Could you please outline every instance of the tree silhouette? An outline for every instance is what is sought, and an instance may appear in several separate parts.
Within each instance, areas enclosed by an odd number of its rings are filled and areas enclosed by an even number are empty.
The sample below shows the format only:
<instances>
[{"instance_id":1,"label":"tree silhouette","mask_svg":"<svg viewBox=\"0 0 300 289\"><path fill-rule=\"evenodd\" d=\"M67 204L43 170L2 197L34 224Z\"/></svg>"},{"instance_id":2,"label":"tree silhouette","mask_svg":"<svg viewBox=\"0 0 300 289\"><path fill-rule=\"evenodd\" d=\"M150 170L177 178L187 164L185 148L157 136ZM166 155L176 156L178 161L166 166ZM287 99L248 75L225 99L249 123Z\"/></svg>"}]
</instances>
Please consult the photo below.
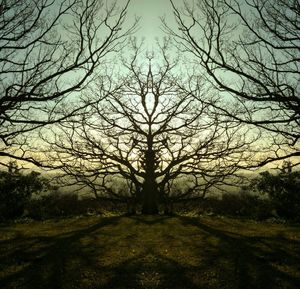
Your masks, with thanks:
<instances>
[{"instance_id":1,"label":"tree silhouette","mask_svg":"<svg viewBox=\"0 0 300 289\"><path fill-rule=\"evenodd\" d=\"M276 174L269 171L261 172L259 176L252 180L251 186L251 190L267 195L271 199L274 204L278 214L282 217L287 218L299 219L300 198L299 194L300 184L300 171L293 171L293 165L289 162L284 162L280 171Z\"/></svg>"},{"instance_id":2,"label":"tree silhouette","mask_svg":"<svg viewBox=\"0 0 300 289\"><path fill-rule=\"evenodd\" d=\"M181 52L186 53L195 66L194 71L205 76L216 92L223 96L224 102L230 100L235 102L229 110L221 106L217 107L225 114L245 123L251 124L263 129L272 139L267 144L269 151L266 157L257 164L262 165L272 161L300 155L299 147L300 127L299 67L300 51L299 47L300 39L299 29L300 25L300 8L299 1L289 0L266 0L262 1L254 0L245 1L229 0L207 0L195 1L194 5L187 2L181 7L171 0L177 26L176 28L172 27L163 19L163 26L166 32L171 35Z\"/></svg>"},{"instance_id":3,"label":"tree silhouette","mask_svg":"<svg viewBox=\"0 0 300 289\"><path fill-rule=\"evenodd\" d=\"M57 111L58 106L64 101L76 98L78 93L91 83L95 75L101 73L101 69L105 70L106 58L108 54L117 52L123 47L123 38L131 33L135 28L136 22L122 30L129 2L127 0L122 8L117 8L117 2L113 1L108 5L104 1L92 0L23 0L25 1L13 0L9 1L1 1L0 8L0 145L0 156L27 160L37 164L34 158L30 157L23 148L30 140L30 132L42 126L60 121ZM76 108L68 113L71 114L76 112Z\"/></svg>"},{"instance_id":4,"label":"tree silhouette","mask_svg":"<svg viewBox=\"0 0 300 289\"><path fill-rule=\"evenodd\" d=\"M17 166L16 163L10 162L7 166L8 170L4 171L0 170L0 219L5 219L19 217L24 213L25 206L33 194L40 193L49 189L46 179L42 178L38 172L32 171L28 174L24 174Z\"/></svg>"},{"instance_id":5,"label":"tree silhouette","mask_svg":"<svg viewBox=\"0 0 300 289\"><path fill-rule=\"evenodd\" d=\"M131 60L123 63L128 73L119 80L115 90L111 89L112 84L106 84L109 88L106 94L87 94L82 102L89 104L75 116L57 125L52 131L52 137L49 131L40 133L49 146L46 151L48 164L58 167L68 176L66 180L69 184L76 184L92 190L97 198L111 198L125 201L132 204L131 211L135 211L135 205L141 203L143 214L157 214L159 205L164 205L164 211L169 213L172 202L181 200L202 198L211 190L233 181L233 177L239 168L249 157L249 146L255 139L251 138L247 139L247 132L244 126L221 115L210 103L217 103L216 99L211 97L206 90L196 99L177 85L178 80L184 76L176 72L176 62L170 61L166 52L166 44L161 48L162 56L161 64L154 63L153 55L149 54L144 62L139 63L139 51L137 47ZM103 93L105 85L103 78L99 90Z\"/></svg>"}]
</instances>

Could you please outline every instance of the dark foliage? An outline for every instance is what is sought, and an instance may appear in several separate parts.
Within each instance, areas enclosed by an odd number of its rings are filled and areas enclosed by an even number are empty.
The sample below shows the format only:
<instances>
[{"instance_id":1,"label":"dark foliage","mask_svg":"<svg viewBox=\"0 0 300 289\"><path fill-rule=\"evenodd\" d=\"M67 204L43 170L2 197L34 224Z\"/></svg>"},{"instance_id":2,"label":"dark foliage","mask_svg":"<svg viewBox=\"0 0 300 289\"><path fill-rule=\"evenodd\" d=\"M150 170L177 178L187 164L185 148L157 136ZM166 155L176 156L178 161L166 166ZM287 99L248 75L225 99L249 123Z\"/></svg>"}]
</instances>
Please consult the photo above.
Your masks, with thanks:
<instances>
[{"instance_id":1,"label":"dark foliage","mask_svg":"<svg viewBox=\"0 0 300 289\"><path fill-rule=\"evenodd\" d=\"M273 203L279 216L286 218L293 219L300 219L300 171L292 171L292 165L290 162L286 162L278 174L273 174L268 171L262 172L253 182L253 189L263 194L267 194L270 199Z\"/></svg>"},{"instance_id":2,"label":"dark foliage","mask_svg":"<svg viewBox=\"0 0 300 289\"><path fill-rule=\"evenodd\" d=\"M273 217L274 211L274 207L271 201L267 199L260 198L259 196L248 193L244 191L239 192L241 193L225 193L220 197L208 197L200 201L196 201L184 203L180 203L176 204L174 210L180 214L194 211L198 214L207 214L228 216L242 218L247 218L257 220L263 220L268 218Z\"/></svg>"},{"instance_id":3,"label":"dark foliage","mask_svg":"<svg viewBox=\"0 0 300 289\"><path fill-rule=\"evenodd\" d=\"M22 173L18 168L15 163L11 162L8 166L8 171L0 171L0 219L9 219L18 217L22 215L26 204L34 193L38 193L46 189L47 185L45 179L40 176L40 173L33 171L28 174Z\"/></svg>"},{"instance_id":4,"label":"dark foliage","mask_svg":"<svg viewBox=\"0 0 300 289\"><path fill-rule=\"evenodd\" d=\"M97 200L93 197L89 197L79 198L77 194L73 193L64 193L64 194L54 191L51 193L43 196L37 199L33 199L29 201L26 207L27 212L27 216L33 219L40 220L55 218L77 216L83 215L87 215L102 214L107 211L116 213L117 212L125 212L124 205L114 203L108 200Z\"/></svg>"},{"instance_id":5,"label":"dark foliage","mask_svg":"<svg viewBox=\"0 0 300 289\"><path fill-rule=\"evenodd\" d=\"M213 210L220 214L224 215L233 216L246 217L258 220L266 219L272 216L272 204L267 200L259 198L257 195L253 195L242 191L241 193L237 194L229 193L223 195L221 200L216 200L214 203Z\"/></svg>"}]
</instances>

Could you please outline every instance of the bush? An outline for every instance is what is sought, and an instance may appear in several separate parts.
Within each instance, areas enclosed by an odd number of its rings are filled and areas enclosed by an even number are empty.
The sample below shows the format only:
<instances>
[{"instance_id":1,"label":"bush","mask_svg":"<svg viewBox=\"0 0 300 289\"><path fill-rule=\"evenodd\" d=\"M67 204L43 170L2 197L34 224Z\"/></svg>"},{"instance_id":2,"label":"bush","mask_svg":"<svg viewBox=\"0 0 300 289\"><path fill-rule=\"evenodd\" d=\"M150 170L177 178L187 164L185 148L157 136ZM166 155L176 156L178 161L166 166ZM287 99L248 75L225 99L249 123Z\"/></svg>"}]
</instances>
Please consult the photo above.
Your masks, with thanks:
<instances>
[{"instance_id":1,"label":"bush","mask_svg":"<svg viewBox=\"0 0 300 289\"><path fill-rule=\"evenodd\" d=\"M60 193L54 190L52 193L43 196L37 199L33 199L29 201L26 207L27 211L27 216L34 219L39 220L61 217L67 217L84 215L91 214L101 214L107 211L116 212L120 212L125 210L124 205L120 204L115 204L108 200L101 200L101 201L91 197L87 197L79 199L77 194L71 193Z\"/></svg>"},{"instance_id":2,"label":"bush","mask_svg":"<svg viewBox=\"0 0 300 289\"><path fill-rule=\"evenodd\" d=\"M245 191L242 191L238 194L232 194L228 193L223 195L221 201L220 199L221 210L223 214L242 217L246 217L258 220L262 220L268 218L272 215L272 206L269 201L259 198L259 196L251 194Z\"/></svg>"},{"instance_id":3,"label":"bush","mask_svg":"<svg viewBox=\"0 0 300 289\"><path fill-rule=\"evenodd\" d=\"M208 197L200 201L198 201L176 204L176 212L184 213L183 209L191 211L195 211L199 214L204 214L223 215L235 217L243 217L257 220L261 220L266 219L272 217L274 208L271 202L267 199L260 198L259 196L251 194L247 190L243 190L238 193L224 193L221 198L215 197Z\"/></svg>"},{"instance_id":4,"label":"bush","mask_svg":"<svg viewBox=\"0 0 300 289\"><path fill-rule=\"evenodd\" d=\"M78 215L85 213L86 208L80 206L77 194L61 194L56 191L51 193L40 198L31 200L26 207L27 211L28 217L35 219L40 220L57 217L65 217L69 216Z\"/></svg>"},{"instance_id":5,"label":"bush","mask_svg":"<svg viewBox=\"0 0 300 289\"><path fill-rule=\"evenodd\" d=\"M267 195L273 203L278 215L283 218L294 219L300 220L300 171L292 171L292 165L290 162L286 162L278 174L273 174L267 171L261 173L260 176L253 181L252 188L262 194L267 194Z\"/></svg>"},{"instance_id":6,"label":"bush","mask_svg":"<svg viewBox=\"0 0 300 289\"><path fill-rule=\"evenodd\" d=\"M19 217L23 214L25 206L31 197L33 193L38 193L42 191L47 187L45 179L41 178L40 173L33 171L28 174L24 174L20 171L15 163L11 162L8 166L8 171L0 171L0 219L4 220Z\"/></svg>"}]
</instances>

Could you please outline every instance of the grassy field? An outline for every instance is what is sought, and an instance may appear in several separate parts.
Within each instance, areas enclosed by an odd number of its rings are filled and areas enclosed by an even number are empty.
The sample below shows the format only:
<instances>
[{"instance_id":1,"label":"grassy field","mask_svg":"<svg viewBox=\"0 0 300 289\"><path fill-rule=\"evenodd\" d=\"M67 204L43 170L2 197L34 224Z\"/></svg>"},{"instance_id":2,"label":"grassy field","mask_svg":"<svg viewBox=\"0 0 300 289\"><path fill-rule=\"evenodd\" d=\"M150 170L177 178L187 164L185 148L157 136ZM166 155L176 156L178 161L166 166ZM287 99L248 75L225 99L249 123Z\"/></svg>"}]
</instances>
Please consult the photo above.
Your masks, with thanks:
<instances>
[{"instance_id":1,"label":"grassy field","mask_svg":"<svg viewBox=\"0 0 300 289\"><path fill-rule=\"evenodd\" d=\"M0 225L0 289L16 288L24 289L75 288L89 289L154 288L187 289L202 288L300 288L300 227L213 217L192 218L184 217L117 217L107 218L93 217L75 218L57 221L35 222L26 224Z\"/></svg>"}]
</instances>

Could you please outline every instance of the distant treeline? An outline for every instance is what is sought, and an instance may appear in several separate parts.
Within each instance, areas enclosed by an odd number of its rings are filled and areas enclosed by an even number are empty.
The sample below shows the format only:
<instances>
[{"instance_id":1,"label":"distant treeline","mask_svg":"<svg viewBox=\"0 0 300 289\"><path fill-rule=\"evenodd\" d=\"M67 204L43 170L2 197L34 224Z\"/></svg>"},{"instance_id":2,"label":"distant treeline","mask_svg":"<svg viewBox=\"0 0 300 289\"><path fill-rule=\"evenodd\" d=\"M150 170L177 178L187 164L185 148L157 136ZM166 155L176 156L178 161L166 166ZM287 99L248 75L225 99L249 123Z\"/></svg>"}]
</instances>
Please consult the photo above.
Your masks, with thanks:
<instances>
[{"instance_id":1,"label":"distant treeline","mask_svg":"<svg viewBox=\"0 0 300 289\"><path fill-rule=\"evenodd\" d=\"M45 178L38 173L32 171L26 174L22 172L13 163L9 166L7 171L0 171L0 220L2 221L25 217L37 220L42 220L51 218L64 217L87 215L124 214L141 213L141 204L135 204L135 209L132 211L132 199L97 198L91 195L86 197L80 196L76 193L62 193ZM270 218L279 218L300 221L300 171L293 171L291 163L286 163L278 173L272 173L265 171L250 181L250 185L242 187L238 193L224 193L221 195L211 195L201 199L195 199L169 200L169 205L167 213L164 206L159 207L159 214L190 214L199 215L208 214L250 218L257 220L262 220Z\"/></svg>"}]
</instances>

